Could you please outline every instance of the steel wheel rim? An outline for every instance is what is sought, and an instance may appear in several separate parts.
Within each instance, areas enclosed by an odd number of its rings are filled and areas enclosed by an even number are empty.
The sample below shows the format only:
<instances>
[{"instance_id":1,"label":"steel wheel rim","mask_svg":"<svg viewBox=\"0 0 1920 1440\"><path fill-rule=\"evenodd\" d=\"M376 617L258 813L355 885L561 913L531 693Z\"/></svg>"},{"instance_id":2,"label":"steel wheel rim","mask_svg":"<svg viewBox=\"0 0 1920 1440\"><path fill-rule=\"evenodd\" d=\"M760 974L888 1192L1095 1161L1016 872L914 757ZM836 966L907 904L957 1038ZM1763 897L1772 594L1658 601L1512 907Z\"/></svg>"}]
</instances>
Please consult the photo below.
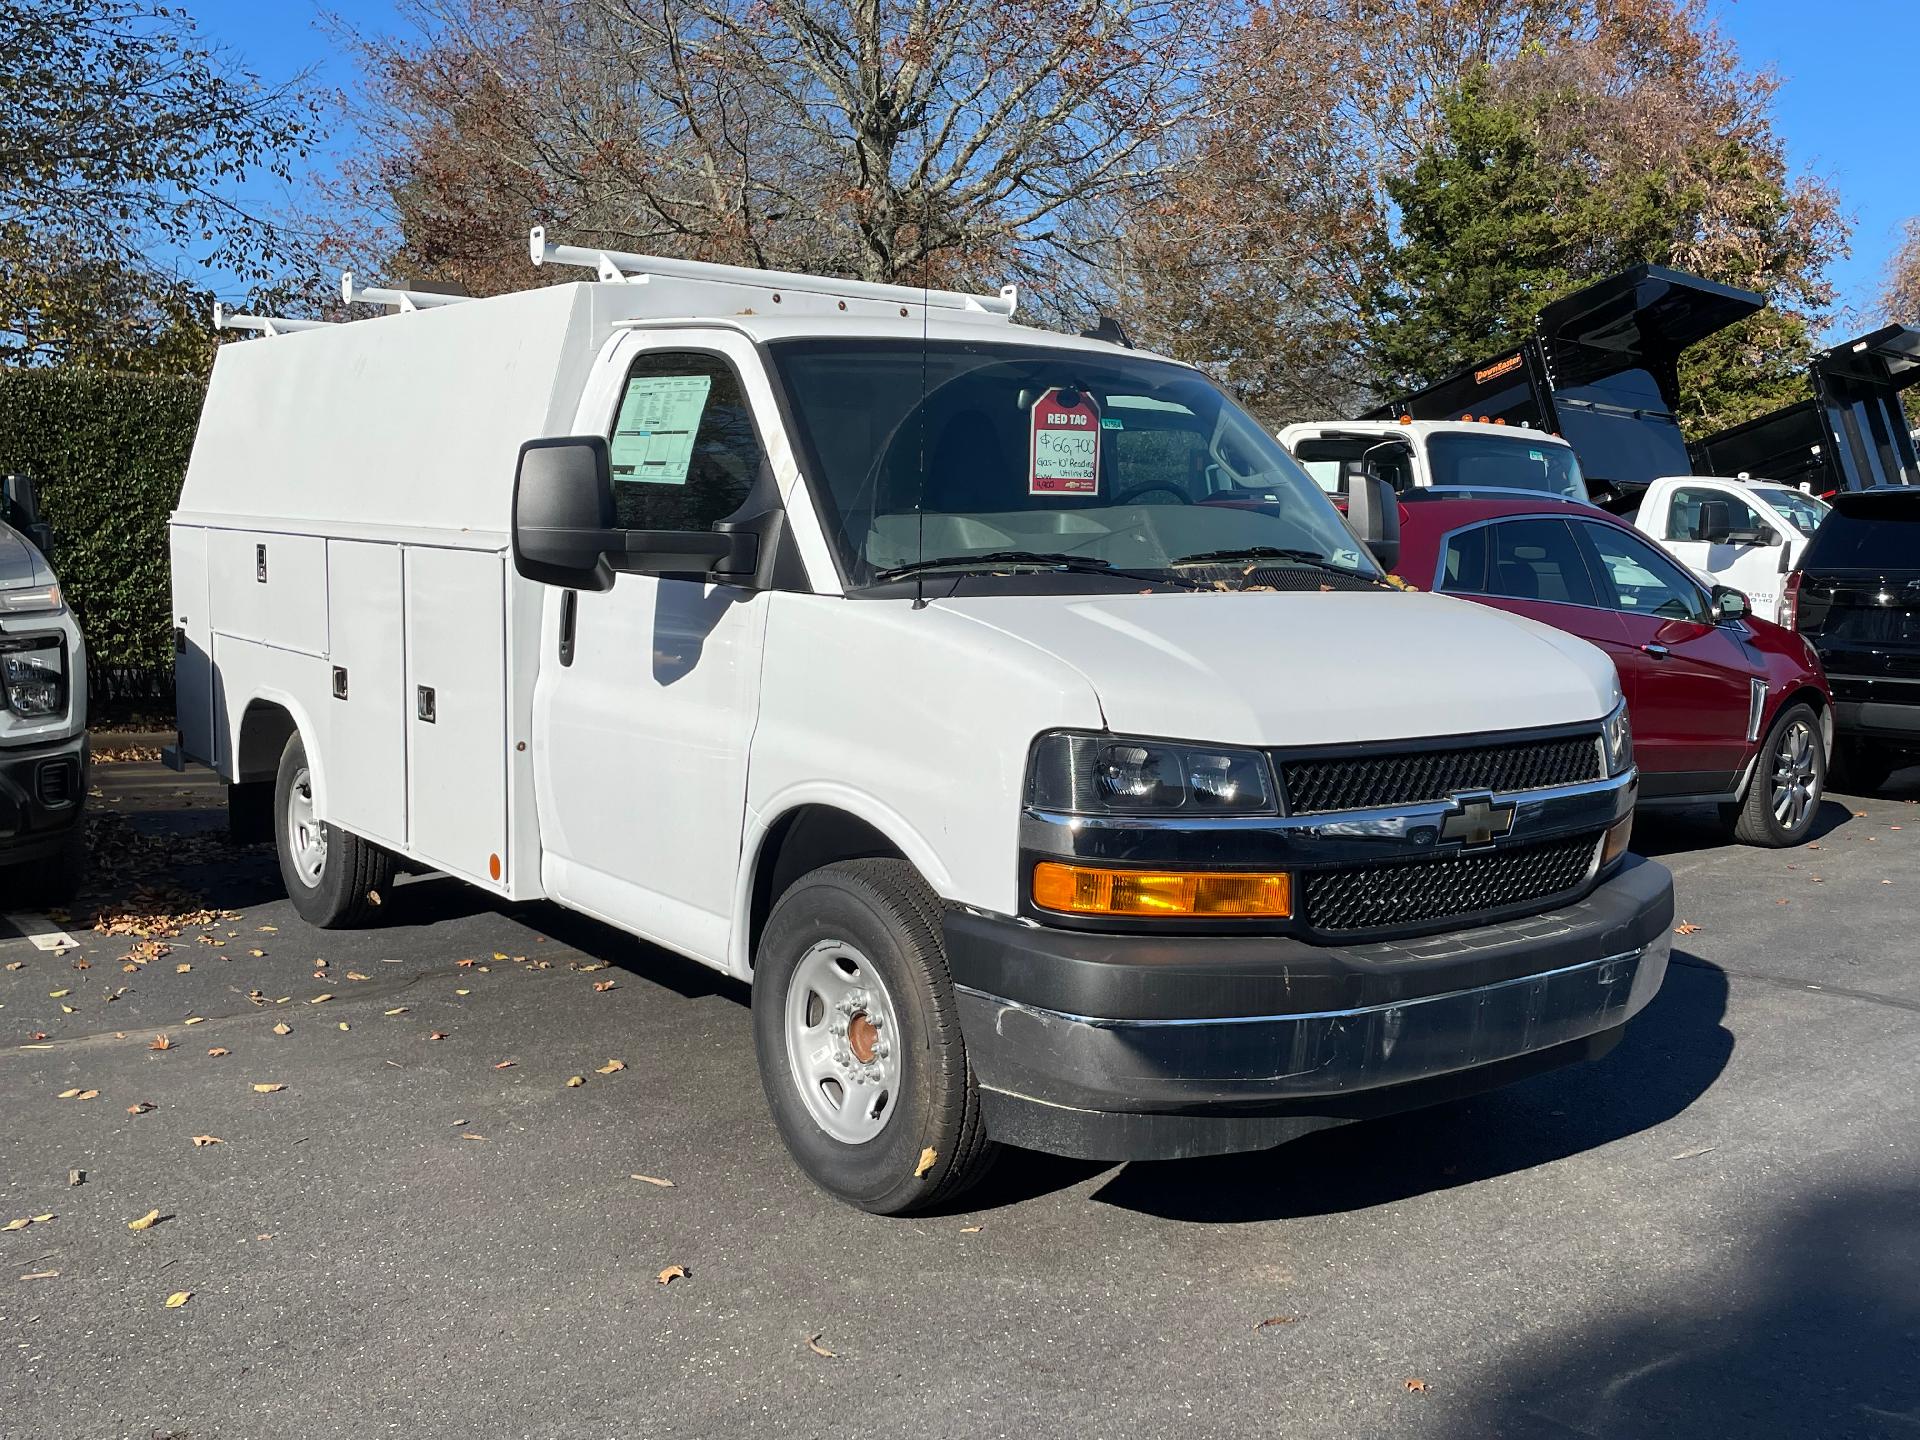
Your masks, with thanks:
<instances>
[{"instance_id":1,"label":"steel wheel rim","mask_svg":"<svg viewBox=\"0 0 1920 1440\"><path fill-rule=\"evenodd\" d=\"M791 1077L810 1116L831 1138L852 1146L866 1143L881 1135L898 1105L902 1074L899 1030L894 1005L883 981L865 956L847 941L827 940L814 944L800 960L788 985L782 1021Z\"/></svg>"},{"instance_id":2,"label":"steel wheel rim","mask_svg":"<svg viewBox=\"0 0 1920 1440\"><path fill-rule=\"evenodd\" d=\"M1790 832L1799 829L1810 814L1816 798L1816 765L1813 734L1810 725L1796 720L1782 735L1773 751L1772 807L1775 820Z\"/></svg>"},{"instance_id":3,"label":"steel wheel rim","mask_svg":"<svg viewBox=\"0 0 1920 1440\"><path fill-rule=\"evenodd\" d=\"M287 803L286 826L289 854L294 871L302 883L309 888L317 887L324 871L327 849L326 826L316 818L309 768L303 767L294 774Z\"/></svg>"}]
</instances>

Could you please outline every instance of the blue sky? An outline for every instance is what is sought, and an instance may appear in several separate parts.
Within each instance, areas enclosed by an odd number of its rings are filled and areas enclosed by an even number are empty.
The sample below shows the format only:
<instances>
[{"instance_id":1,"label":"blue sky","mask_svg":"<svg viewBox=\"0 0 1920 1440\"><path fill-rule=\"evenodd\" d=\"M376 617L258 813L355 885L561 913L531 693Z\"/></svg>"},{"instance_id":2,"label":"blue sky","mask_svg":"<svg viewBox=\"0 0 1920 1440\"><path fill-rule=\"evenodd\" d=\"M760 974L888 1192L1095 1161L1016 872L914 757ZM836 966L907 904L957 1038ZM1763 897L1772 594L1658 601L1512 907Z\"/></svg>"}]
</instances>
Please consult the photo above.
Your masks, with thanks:
<instances>
[{"instance_id":1,"label":"blue sky","mask_svg":"<svg viewBox=\"0 0 1920 1440\"><path fill-rule=\"evenodd\" d=\"M1832 267L1842 303L1860 309L1868 325L1879 323L1871 307L1902 221L1920 211L1920 143L1905 109L1915 65L1920 62L1920 0L1711 0L1712 12L1750 67L1775 69L1784 81L1776 97L1777 122L1795 166L1832 180L1855 223L1852 254ZM370 35L399 28L391 0L186 0L206 35L230 46L243 61L270 80L282 80L307 67L317 67L319 85L350 84L353 72L319 18L325 12Z\"/></svg>"}]
</instances>

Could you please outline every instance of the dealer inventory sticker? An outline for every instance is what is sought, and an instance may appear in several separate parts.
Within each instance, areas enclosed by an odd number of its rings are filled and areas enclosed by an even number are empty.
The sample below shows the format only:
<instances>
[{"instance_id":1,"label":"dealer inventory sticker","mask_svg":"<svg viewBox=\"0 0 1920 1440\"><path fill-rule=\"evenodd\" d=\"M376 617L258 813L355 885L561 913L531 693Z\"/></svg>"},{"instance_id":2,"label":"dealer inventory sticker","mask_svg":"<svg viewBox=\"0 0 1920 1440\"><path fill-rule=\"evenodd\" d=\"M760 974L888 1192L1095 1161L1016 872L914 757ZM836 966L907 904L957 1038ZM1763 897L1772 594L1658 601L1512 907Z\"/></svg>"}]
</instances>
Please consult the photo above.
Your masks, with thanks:
<instances>
[{"instance_id":1,"label":"dealer inventory sticker","mask_svg":"<svg viewBox=\"0 0 1920 1440\"><path fill-rule=\"evenodd\" d=\"M1042 394L1031 410L1030 494L1095 494L1098 489L1100 438L1100 416L1091 398L1083 391L1054 388ZM1064 403L1064 397L1071 398L1074 404Z\"/></svg>"}]
</instances>

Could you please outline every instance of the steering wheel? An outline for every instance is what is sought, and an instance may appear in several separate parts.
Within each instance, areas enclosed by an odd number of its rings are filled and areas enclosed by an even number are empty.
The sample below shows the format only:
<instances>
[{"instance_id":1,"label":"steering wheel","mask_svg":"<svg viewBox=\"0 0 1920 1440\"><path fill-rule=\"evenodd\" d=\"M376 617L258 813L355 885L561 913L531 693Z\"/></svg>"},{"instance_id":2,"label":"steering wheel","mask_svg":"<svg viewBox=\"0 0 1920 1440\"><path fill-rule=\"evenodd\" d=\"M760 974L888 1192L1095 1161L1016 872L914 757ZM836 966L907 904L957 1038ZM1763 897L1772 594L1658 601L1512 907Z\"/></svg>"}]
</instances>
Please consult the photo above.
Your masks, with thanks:
<instances>
[{"instance_id":1,"label":"steering wheel","mask_svg":"<svg viewBox=\"0 0 1920 1440\"><path fill-rule=\"evenodd\" d=\"M1113 503L1117 505L1132 503L1142 495L1158 491L1172 495L1179 503L1191 505L1195 503L1185 490L1169 482L1144 482L1124 492L1115 493Z\"/></svg>"}]
</instances>

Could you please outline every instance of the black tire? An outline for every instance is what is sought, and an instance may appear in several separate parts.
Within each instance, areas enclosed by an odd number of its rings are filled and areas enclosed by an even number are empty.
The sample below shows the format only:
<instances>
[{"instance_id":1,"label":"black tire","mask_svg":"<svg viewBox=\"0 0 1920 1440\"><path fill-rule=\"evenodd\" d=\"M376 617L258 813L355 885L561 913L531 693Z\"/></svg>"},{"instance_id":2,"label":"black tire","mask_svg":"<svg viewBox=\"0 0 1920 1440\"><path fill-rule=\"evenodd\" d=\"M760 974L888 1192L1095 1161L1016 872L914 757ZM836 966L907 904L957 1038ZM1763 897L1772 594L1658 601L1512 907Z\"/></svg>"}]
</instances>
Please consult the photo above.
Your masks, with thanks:
<instances>
[{"instance_id":1,"label":"black tire","mask_svg":"<svg viewBox=\"0 0 1920 1440\"><path fill-rule=\"evenodd\" d=\"M960 1194L984 1174L994 1155L983 1124L978 1084L969 1064L943 948L938 900L910 864L897 859L866 859L830 864L803 877L781 896L760 939L753 983L752 1020L760 1075L775 1125L800 1168L825 1192L873 1214L903 1214L941 1204ZM877 1133L854 1143L835 1137L818 1118L787 1044L789 999L806 1009L812 1001L793 994L797 974L834 946L844 946L871 974L859 969L859 985L877 979L899 1032L898 1064Z\"/></svg>"},{"instance_id":2,"label":"black tire","mask_svg":"<svg viewBox=\"0 0 1920 1440\"><path fill-rule=\"evenodd\" d=\"M369 897L391 885L394 869L393 857L383 849L329 822L311 821L311 832L322 838L322 853L317 874L300 857L312 851L302 844L293 816L295 792L307 784L308 765L303 742L297 731L288 741L282 755L274 787L273 829L282 877L295 910L305 921L322 929L349 928L366 924L375 915L377 902Z\"/></svg>"},{"instance_id":3,"label":"black tire","mask_svg":"<svg viewBox=\"0 0 1920 1440\"><path fill-rule=\"evenodd\" d=\"M1743 802L1724 809L1733 811L1732 836L1743 844L1774 848L1801 844L1811 832L1824 796L1827 769L1821 721L1810 705L1796 702L1776 717L1760 748Z\"/></svg>"},{"instance_id":4,"label":"black tire","mask_svg":"<svg viewBox=\"0 0 1920 1440\"><path fill-rule=\"evenodd\" d=\"M1894 752L1885 746L1862 740L1841 740L1835 747L1830 777L1833 784L1853 793L1872 793L1882 789L1900 761Z\"/></svg>"}]
</instances>

